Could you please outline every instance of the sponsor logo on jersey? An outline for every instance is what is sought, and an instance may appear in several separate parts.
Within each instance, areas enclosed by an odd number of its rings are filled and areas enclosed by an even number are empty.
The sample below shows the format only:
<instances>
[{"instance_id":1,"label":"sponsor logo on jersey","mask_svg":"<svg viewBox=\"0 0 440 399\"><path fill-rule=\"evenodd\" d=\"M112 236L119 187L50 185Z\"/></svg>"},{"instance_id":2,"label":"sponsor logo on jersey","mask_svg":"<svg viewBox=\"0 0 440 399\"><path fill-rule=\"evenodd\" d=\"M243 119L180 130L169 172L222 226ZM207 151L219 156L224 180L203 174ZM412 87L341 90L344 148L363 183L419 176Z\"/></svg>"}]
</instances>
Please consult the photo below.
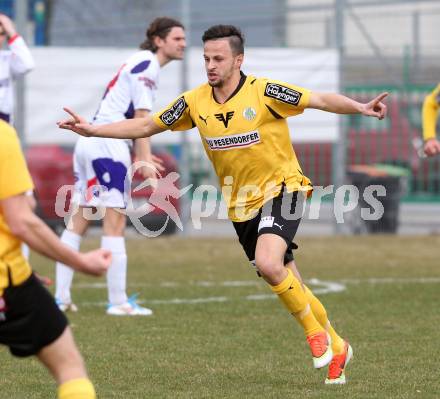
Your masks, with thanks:
<instances>
[{"instance_id":1,"label":"sponsor logo on jersey","mask_svg":"<svg viewBox=\"0 0 440 399\"><path fill-rule=\"evenodd\" d=\"M206 118L204 118L200 115L199 114L199 119L202 120L207 126L207 120L209 117L210 116L206 116Z\"/></svg>"},{"instance_id":2,"label":"sponsor logo on jersey","mask_svg":"<svg viewBox=\"0 0 440 399\"><path fill-rule=\"evenodd\" d=\"M138 79L141 82L143 82L144 86L147 87L152 90L154 90L158 87L156 87L156 83L151 79L147 77L143 76L139 76Z\"/></svg>"},{"instance_id":3,"label":"sponsor logo on jersey","mask_svg":"<svg viewBox=\"0 0 440 399\"><path fill-rule=\"evenodd\" d=\"M263 228L271 228L273 227L275 218L271 216L263 216L265 217L261 217L258 227L258 231L259 231Z\"/></svg>"},{"instance_id":4,"label":"sponsor logo on jersey","mask_svg":"<svg viewBox=\"0 0 440 399\"><path fill-rule=\"evenodd\" d=\"M184 111L187 107L186 101L185 101L184 97L180 97L171 107L172 108L167 109L160 117L161 120L165 125L170 126L178 120L182 115Z\"/></svg>"},{"instance_id":5,"label":"sponsor logo on jersey","mask_svg":"<svg viewBox=\"0 0 440 399\"><path fill-rule=\"evenodd\" d=\"M284 225L280 225L280 224L274 222L273 225L279 227L280 229L281 230L282 230Z\"/></svg>"},{"instance_id":6,"label":"sponsor logo on jersey","mask_svg":"<svg viewBox=\"0 0 440 399\"><path fill-rule=\"evenodd\" d=\"M295 105L295 106L299 104L302 94L302 93L282 85L273 83L267 83L266 86L264 95L275 99L288 104Z\"/></svg>"},{"instance_id":7,"label":"sponsor logo on jersey","mask_svg":"<svg viewBox=\"0 0 440 399\"><path fill-rule=\"evenodd\" d=\"M210 138L211 137L204 137L207 144L212 151L224 150L237 149L248 147L261 142L260 136L258 131L249 132L226 136Z\"/></svg>"},{"instance_id":8,"label":"sponsor logo on jersey","mask_svg":"<svg viewBox=\"0 0 440 399\"><path fill-rule=\"evenodd\" d=\"M256 118L256 110L251 107L246 107L243 112L243 116L246 120L251 121Z\"/></svg>"},{"instance_id":9,"label":"sponsor logo on jersey","mask_svg":"<svg viewBox=\"0 0 440 399\"><path fill-rule=\"evenodd\" d=\"M229 120L231 120L234 114L234 111L229 111L224 115L221 113L215 114L215 117L224 124L225 128L229 127L228 126Z\"/></svg>"}]
</instances>

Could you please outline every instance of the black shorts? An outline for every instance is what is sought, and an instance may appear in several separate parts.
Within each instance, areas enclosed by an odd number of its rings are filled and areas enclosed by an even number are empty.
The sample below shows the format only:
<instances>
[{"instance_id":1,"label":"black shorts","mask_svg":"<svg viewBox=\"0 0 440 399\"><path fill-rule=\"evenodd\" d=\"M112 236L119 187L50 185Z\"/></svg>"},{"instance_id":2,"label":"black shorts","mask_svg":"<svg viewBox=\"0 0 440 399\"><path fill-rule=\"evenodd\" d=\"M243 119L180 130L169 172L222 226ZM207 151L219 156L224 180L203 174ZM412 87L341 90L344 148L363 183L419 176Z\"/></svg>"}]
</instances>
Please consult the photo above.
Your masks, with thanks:
<instances>
[{"instance_id":1,"label":"black shorts","mask_svg":"<svg viewBox=\"0 0 440 399\"><path fill-rule=\"evenodd\" d=\"M255 266L255 253L258 237L263 234L269 233L278 235L285 240L287 247L284 259L284 265L290 262L294 259L292 250L299 248L293 241L301 219L304 202L302 193L298 194L298 192L288 193L285 191L283 185L283 189L279 195L266 203L259 211L258 215L252 219L244 222L233 222L234 227L239 238L239 241L243 248L250 262Z\"/></svg>"},{"instance_id":2,"label":"black shorts","mask_svg":"<svg viewBox=\"0 0 440 399\"><path fill-rule=\"evenodd\" d=\"M6 288L0 300L2 310L0 310L0 343L9 347L12 354L19 357L24 357L37 354L41 349L55 341L64 331L68 324L66 317L59 309L50 293L45 289L36 277L32 274L25 282L18 286L10 286Z\"/></svg>"}]
</instances>

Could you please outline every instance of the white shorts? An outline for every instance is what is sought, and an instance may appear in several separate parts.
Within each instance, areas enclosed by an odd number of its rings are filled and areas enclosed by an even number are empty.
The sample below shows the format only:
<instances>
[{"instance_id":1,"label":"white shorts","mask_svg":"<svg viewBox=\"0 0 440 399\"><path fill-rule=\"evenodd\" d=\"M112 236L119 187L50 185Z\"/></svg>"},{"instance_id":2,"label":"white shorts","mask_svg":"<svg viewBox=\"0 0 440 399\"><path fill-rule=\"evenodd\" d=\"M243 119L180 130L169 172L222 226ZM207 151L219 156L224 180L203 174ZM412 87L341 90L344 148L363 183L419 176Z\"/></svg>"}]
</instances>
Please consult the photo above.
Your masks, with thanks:
<instances>
[{"instance_id":1,"label":"white shorts","mask_svg":"<svg viewBox=\"0 0 440 399\"><path fill-rule=\"evenodd\" d=\"M92 138L80 137L76 144L74 152L73 164L75 183L75 193L72 201L81 206L92 207L125 208L127 203L127 196L131 189L131 176L128 176L127 172L131 165L130 148L126 141L117 139L90 137Z\"/></svg>"}]
</instances>

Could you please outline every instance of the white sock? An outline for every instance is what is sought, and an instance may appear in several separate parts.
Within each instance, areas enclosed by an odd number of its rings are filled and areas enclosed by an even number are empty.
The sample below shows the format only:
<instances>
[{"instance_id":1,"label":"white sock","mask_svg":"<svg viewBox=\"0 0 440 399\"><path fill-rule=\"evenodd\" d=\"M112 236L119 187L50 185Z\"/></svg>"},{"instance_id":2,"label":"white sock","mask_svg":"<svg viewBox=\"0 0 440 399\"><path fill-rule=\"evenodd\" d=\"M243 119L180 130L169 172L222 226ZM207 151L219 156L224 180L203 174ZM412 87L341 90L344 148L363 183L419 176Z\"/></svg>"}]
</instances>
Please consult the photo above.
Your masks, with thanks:
<instances>
[{"instance_id":1,"label":"white sock","mask_svg":"<svg viewBox=\"0 0 440 399\"><path fill-rule=\"evenodd\" d=\"M21 246L21 250L23 255L26 260L29 260L30 253L30 249L28 245L24 243L22 243Z\"/></svg>"},{"instance_id":2,"label":"white sock","mask_svg":"<svg viewBox=\"0 0 440 399\"><path fill-rule=\"evenodd\" d=\"M120 236L115 237L113 236L103 236L101 242L101 248L110 250L112 254L112 262L107 272L107 277L108 297L110 305L119 305L124 303L127 301L126 286L127 262L127 258L125 246L125 238Z\"/></svg>"},{"instance_id":3,"label":"white sock","mask_svg":"<svg viewBox=\"0 0 440 399\"><path fill-rule=\"evenodd\" d=\"M74 273L73 269L60 262L56 262L56 291L55 295L56 299L64 303L71 303L71 293L70 291ZM79 250L82 236L68 230L64 230L61 236L61 241L66 245L72 248L72 249Z\"/></svg>"}]
</instances>

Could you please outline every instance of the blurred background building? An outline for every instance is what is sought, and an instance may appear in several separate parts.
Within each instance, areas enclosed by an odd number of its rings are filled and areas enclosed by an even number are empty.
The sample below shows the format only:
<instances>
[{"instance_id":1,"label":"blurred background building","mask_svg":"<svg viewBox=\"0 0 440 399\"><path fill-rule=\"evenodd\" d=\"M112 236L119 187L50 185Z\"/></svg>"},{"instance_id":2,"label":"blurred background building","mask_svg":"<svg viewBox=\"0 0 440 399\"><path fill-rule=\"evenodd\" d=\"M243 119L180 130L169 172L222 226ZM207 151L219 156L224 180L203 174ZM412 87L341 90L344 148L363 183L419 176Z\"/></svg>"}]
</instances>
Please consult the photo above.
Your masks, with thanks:
<instances>
[{"instance_id":1,"label":"blurred background building","mask_svg":"<svg viewBox=\"0 0 440 399\"><path fill-rule=\"evenodd\" d=\"M29 0L28 12L30 24L31 40L37 45L72 46L123 46L132 47L143 35L147 24L158 15L168 15L181 19L185 17L190 25L190 42L197 47L201 45L201 36L206 27L219 22L235 24L241 27L246 35L248 47L304 47L308 48L343 47L345 78L347 84L400 82L406 78L415 83L432 83L437 81L437 71L440 54L438 39L440 32L440 3L436 0L242 0L225 0L221 2L214 0L93 0ZM0 0L0 7L6 14L14 15L14 0Z\"/></svg>"},{"instance_id":2,"label":"blurred background building","mask_svg":"<svg viewBox=\"0 0 440 399\"><path fill-rule=\"evenodd\" d=\"M80 47L134 47L143 40L146 26L157 16L168 15L182 20L186 26L190 46L201 47L201 35L206 28L216 23L228 23L240 26L245 34L247 47L260 47L321 49L336 49L339 56L339 90L360 100L369 98L382 91L389 91L389 118L383 122L355 116L341 118L339 137L336 141L303 141L294 144L304 169L315 184L325 186L335 183L340 184L347 181L347 175L352 165L378 165L391 173L406 176L404 195L406 202L440 201L440 158L422 159L417 152L421 137L421 107L424 96L440 81L440 2L435 0L221 0L47 0L28 0L27 5L27 22L26 32L29 42L35 46ZM188 148L186 162L191 166L189 179L197 185L213 179L210 165L200 149ZM0 0L0 10L13 17L18 3L26 0ZM180 152L170 148L176 155Z\"/></svg>"}]
</instances>

